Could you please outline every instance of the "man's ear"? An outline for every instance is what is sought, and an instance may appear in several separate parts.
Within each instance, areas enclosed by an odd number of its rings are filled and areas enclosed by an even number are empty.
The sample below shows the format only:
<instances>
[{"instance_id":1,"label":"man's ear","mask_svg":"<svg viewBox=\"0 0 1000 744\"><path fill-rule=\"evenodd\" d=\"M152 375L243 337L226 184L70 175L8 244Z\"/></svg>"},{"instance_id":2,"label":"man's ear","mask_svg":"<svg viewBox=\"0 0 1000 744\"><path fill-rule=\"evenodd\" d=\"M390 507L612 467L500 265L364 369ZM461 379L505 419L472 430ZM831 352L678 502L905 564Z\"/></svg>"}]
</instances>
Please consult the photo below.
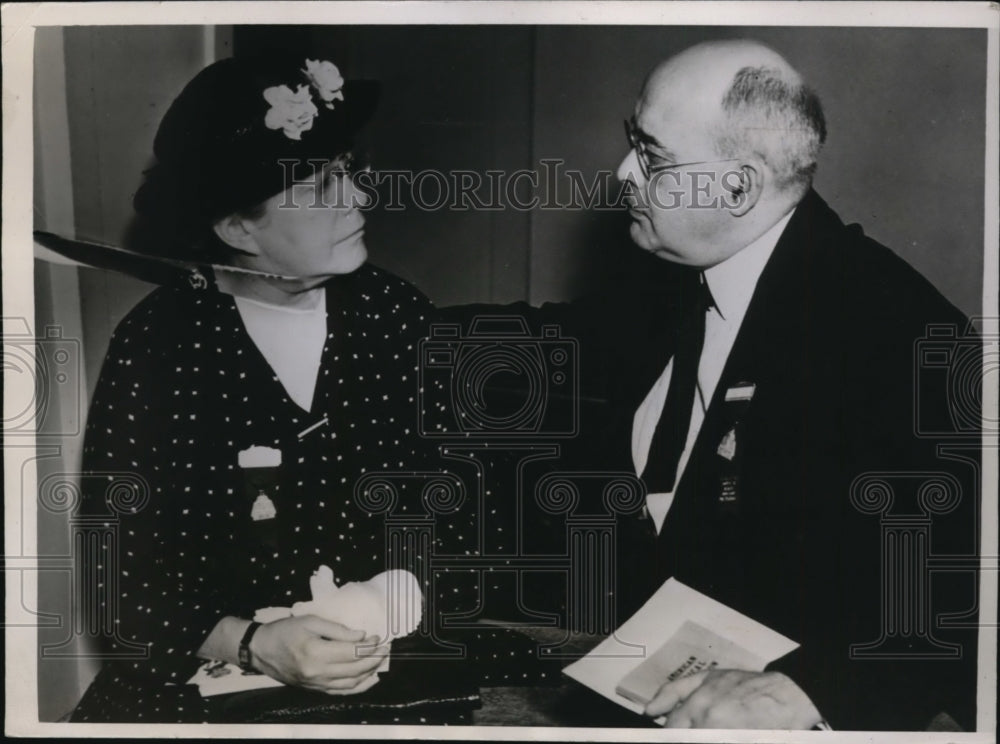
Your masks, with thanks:
<instances>
[{"instance_id":1,"label":"man's ear","mask_svg":"<svg viewBox=\"0 0 1000 744\"><path fill-rule=\"evenodd\" d=\"M760 198L764 187L765 175L762 165L755 161L739 161L737 168L724 174L723 183L726 193L727 206L732 214L737 217L743 216L753 209Z\"/></svg>"},{"instance_id":2,"label":"man's ear","mask_svg":"<svg viewBox=\"0 0 1000 744\"><path fill-rule=\"evenodd\" d=\"M260 255L260 249L251 232L247 227L246 220L238 215L232 214L220 219L213 223L213 231L222 241L235 250L252 255Z\"/></svg>"}]
</instances>

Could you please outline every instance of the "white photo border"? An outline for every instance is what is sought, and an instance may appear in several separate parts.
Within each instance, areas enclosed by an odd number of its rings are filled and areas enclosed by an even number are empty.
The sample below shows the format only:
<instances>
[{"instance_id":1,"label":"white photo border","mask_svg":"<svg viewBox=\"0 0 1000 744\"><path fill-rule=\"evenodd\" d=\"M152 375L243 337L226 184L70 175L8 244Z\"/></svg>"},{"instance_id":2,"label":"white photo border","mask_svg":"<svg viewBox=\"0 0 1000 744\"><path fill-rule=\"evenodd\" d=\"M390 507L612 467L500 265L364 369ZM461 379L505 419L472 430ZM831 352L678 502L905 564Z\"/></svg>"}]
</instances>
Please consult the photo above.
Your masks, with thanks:
<instances>
[{"instance_id":1,"label":"white photo border","mask_svg":"<svg viewBox=\"0 0 1000 744\"><path fill-rule=\"evenodd\" d=\"M1000 203L998 185L1000 38L1000 8L988 3L884 2L413 2L258 2L70 3L8 4L3 7L3 316L34 317L32 247L32 109L33 37L37 27L72 25L114 25L323 24L335 19L338 24L519 24L762 26L965 27L987 29L988 86L986 91L984 269L983 306L986 317L998 317L999 234L996 204ZM20 736L86 737L102 736L137 738L160 737L319 738L377 738L629 741L678 741L791 742L831 740L825 732L742 731L483 727L426 727L203 724L193 725L39 723L37 719L36 636L35 628L6 628L6 734ZM837 742L995 742L997 625L984 623L980 632L979 655L978 730L974 733L904 733L836 732ZM997 618L997 449L995 443L984 452L980 616ZM35 556L33 511L15 503L18 494L35 492L34 470L10 468L5 457L5 555ZM7 613L22 592L21 572L5 571ZM997 389L983 389L984 416L996 421ZM33 591L34 575L26 570L24 591ZM17 404L8 397L14 386L5 385L5 409ZM33 448L33 440L26 438L17 444Z\"/></svg>"}]
</instances>

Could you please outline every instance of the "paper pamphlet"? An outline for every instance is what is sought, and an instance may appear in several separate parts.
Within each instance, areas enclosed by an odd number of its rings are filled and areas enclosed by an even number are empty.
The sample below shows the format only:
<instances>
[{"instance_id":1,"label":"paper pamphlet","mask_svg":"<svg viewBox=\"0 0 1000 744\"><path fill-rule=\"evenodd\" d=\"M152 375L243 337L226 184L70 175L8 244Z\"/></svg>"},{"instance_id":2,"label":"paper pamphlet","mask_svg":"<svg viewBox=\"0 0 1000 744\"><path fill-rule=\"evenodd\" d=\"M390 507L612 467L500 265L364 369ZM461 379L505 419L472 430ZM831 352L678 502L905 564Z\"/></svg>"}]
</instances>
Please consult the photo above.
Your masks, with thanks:
<instances>
[{"instance_id":1,"label":"paper pamphlet","mask_svg":"<svg viewBox=\"0 0 1000 744\"><path fill-rule=\"evenodd\" d=\"M243 691L283 686L282 682L260 673L245 672L238 666L221 661L205 661L187 683L198 685L200 694L204 697Z\"/></svg>"},{"instance_id":2,"label":"paper pamphlet","mask_svg":"<svg viewBox=\"0 0 1000 744\"><path fill-rule=\"evenodd\" d=\"M245 672L238 666L219 660L211 660L203 663L186 683L198 685L201 697L208 697L236 692L285 686L281 682L261 673ZM389 670L390 658L387 654L375 672L372 683L378 682L378 675ZM360 691L360 687L355 691Z\"/></svg>"},{"instance_id":3,"label":"paper pamphlet","mask_svg":"<svg viewBox=\"0 0 1000 744\"><path fill-rule=\"evenodd\" d=\"M615 688L618 694L643 705L647 704L665 682L688 676L704 670L723 668L750 670L762 670L767 664L754 654L692 621L685 621L679 630L657 650L625 676Z\"/></svg>"},{"instance_id":4,"label":"paper pamphlet","mask_svg":"<svg viewBox=\"0 0 1000 744\"><path fill-rule=\"evenodd\" d=\"M564 673L609 699L637 713L642 713L644 706L664 682L715 667L762 671L766 665L797 648L798 644L761 624L673 579L669 579L634 615L587 655L565 668Z\"/></svg>"}]
</instances>

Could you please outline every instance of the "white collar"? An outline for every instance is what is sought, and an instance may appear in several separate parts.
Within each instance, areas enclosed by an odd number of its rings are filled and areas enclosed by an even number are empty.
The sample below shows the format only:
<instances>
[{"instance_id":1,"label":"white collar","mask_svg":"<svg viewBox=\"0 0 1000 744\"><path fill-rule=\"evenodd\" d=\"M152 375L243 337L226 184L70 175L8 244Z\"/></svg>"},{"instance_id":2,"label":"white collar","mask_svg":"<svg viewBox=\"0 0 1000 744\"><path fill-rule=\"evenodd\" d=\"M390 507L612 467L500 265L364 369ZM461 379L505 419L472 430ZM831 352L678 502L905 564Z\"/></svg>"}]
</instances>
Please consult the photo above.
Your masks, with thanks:
<instances>
[{"instance_id":1,"label":"white collar","mask_svg":"<svg viewBox=\"0 0 1000 744\"><path fill-rule=\"evenodd\" d=\"M318 293L316 304L311 307L301 307L277 304L238 295L233 295L238 306L244 307L250 305L266 311L296 315L320 315L326 312L326 304L325 287L320 287Z\"/></svg>"},{"instance_id":2,"label":"white collar","mask_svg":"<svg viewBox=\"0 0 1000 744\"><path fill-rule=\"evenodd\" d=\"M793 209L757 239L721 263L704 270L704 277L712 296L715 307L724 320L740 321L745 314L760 276L790 218L794 212Z\"/></svg>"}]
</instances>

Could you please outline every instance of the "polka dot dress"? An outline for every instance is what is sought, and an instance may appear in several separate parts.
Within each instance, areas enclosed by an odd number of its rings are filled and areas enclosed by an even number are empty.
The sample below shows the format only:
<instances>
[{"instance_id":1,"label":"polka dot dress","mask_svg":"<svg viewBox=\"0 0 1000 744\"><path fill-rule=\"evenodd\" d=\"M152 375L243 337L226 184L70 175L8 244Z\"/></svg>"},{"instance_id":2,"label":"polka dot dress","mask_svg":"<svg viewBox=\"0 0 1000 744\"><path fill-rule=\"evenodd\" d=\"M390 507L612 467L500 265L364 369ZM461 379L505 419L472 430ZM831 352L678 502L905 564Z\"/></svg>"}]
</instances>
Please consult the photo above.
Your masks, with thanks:
<instances>
[{"instance_id":1,"label":"polka dot dress","mask_svg":"<svg viewBox=\"0 0 1000 744\"><path fill-rule=\"evenodd\" d=\"M110 553L90 556L109 579L98 591L102 617L112 618L114 633L104 652L120 658L106 664L73 715L76 721L207 720L211 705L184 684L199 663L194 654L221 616L251 617L257 607L286 606L307 597L309 576L323 562L331 567L338 582L365 580L385 569L385 518L361 508L353 485L366 473L426 467L429 448L417 434L417 348L431 318L431 304L410 285L371 266L327 284L327 339L323 350L311 411L294 403L247 333L231 295L166 286L153 292L126 317L114 334L89 413L84 455L84 515L106 517L105 526L117 532ZM281 450L281 463L268 494L275 516L256 520L250 516L256 496L237 460L240 452L256 446ZM408 495L404 484L400 509L419 502L418 486Z\"/></svg>"}]
</instances>

